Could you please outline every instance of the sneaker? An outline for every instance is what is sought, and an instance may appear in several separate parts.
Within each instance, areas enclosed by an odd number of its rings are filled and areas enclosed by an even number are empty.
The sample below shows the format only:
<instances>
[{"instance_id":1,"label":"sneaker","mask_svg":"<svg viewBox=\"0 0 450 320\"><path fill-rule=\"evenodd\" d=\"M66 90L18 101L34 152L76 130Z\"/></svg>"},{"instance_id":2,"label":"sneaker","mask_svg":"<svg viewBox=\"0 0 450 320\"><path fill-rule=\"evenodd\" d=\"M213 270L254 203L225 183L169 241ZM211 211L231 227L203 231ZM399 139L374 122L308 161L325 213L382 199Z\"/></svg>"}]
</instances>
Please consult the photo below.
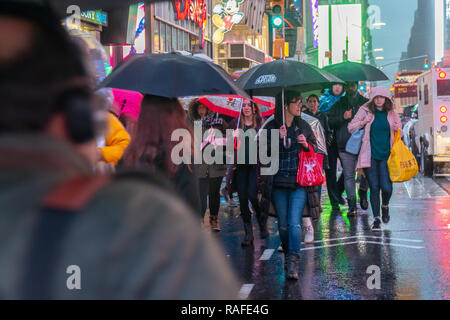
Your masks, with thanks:
<instances>
[{"instance_id":1,"label":"sneaker","mask_svg":"<svg viewBox=\"0 0 450 320\"><path fill-rule=\"evenodd\" d=\"M379 218L376 218L372 226L372 231L381 231L381 222Z\"/></svg>"},{"instance_id":2,"label":"sneaker","mask_svg":"<svg viewBox=\"0 0 450 320\"><path fill-rule=\"evenodd\" d=\"M382 205L382 219L383 223L387 224L390 220L389 209L389 207L383 207Z\"/></svg>"},{"instance_id":3,"label":"sneaker","mask_svg":"<svg viewBox=\"0 0 450 320\"><path fill-rule=\"evenodd\" d=\"M313 243L314 239L314 231L313 226L311 220L311 218L307 217L309 218L302 218L302 228L304 240L304 243L309 244Z\"/></svg>"},{"instance_id":4,"label":"sneaker","mask_svg":"<svg viewBox=\"0 0 450 320\"><path fill-rule=\"evenodd\" d=\"M210 226L212 230L216 232L220 232L221 231L218 220L218 217L210 217Z\"/></svg>"},{"instance_id":5,"label":"sneaker","mask_svg":"<svg viewBox=\"0 0 450 320\"><path fill-rule=\"evenodd\" d=\"M307 244L312 244L314 240L314 230L312 226L307 226L309 227L303 227L304 237L304 243Z\"/></svg>"},{"instance_id":6,"label":"sneaker","mask_svg":"<svg viewBox=\"0 0 450 320\"><path fill-rule=\"evenodd\" d=\"M280 245L277 250L279 252L283 252L283 249L281 245Z\"/></svg>"}]
</instances>

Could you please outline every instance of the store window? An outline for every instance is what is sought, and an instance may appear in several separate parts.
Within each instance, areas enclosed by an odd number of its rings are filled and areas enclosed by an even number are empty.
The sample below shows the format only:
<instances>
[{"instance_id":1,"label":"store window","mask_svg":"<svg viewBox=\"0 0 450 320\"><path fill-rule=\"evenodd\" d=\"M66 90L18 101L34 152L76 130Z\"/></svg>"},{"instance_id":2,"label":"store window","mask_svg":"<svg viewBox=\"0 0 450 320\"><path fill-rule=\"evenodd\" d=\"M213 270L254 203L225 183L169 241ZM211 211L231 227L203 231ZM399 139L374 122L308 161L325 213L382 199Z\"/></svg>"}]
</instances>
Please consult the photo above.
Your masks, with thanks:
<instances>
[{"instance_id":1,"label":"store window","mask_svg":"<svg viewBox=\"0 0 450 320\"><path fill-rule=\"evenodd\" d=\"M161 38L161 44L160 49L161 47L161 52L165 52L166 46L166 25L163 23L160 24L161 28L160 36Z\"/></svg>"},{"instance_id":2,"label":"store window","mask_svg":"<svg viewBox=\"0 0 450 320\"><path fill-rule=\"evenodd\" d=\"M178 30L178 40L177 49L179 50L183 50L183 32L184 31Z\"/></svg>"},{"instance_id":3,"label":"store window","mask_svg":"<svg viewBox=\"0 0 450 320\"><path fill-rule=\"evenodd\" d=\"M174 28L172 30L172 50L178 50L177 45L177 30L178 29Z\"/></svg>"},{"instance_id":4,"label":"store window","mask_svg":"<svg viewBox=\"0 0 450 320\"><path fill-rule=\"evenodd\" d=\"M155 20L154 25L154 35L153 39L154 49L155 52L159 52L160 50L160 34L159 30L160 26L160 22Z\"/></svg>"},{"instance_id":5,"label":"store window","mask_svg":"<svg viewBox=\"0 0 450 320\"><path fill-rule=\"evenodd\" d=\"M184 50L190 52L190 47L189 34L185 32L184 35Z\"/></svg>"},{"instance_id":6,"label":"store window","mask_svg":"<svg viewBox=\"0 0 450 320\"><path fill-rule=\"evenodd\" d=\"M172 50L172 27L168 25L167 24L166 31L166 50L167 52L171 52Z\"/></svg>"}]
</instances>

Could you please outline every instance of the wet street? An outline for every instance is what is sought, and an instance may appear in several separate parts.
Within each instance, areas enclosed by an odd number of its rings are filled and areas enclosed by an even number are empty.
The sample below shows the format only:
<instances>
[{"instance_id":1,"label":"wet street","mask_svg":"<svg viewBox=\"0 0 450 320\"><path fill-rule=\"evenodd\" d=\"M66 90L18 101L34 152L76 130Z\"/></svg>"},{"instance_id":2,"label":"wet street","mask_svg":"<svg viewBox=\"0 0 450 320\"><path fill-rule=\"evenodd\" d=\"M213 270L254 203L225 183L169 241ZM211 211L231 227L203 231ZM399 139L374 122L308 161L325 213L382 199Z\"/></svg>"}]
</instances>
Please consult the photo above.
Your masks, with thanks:
<instances>
[{"instance_id":1,"label":"wet street","mask_svg":"<svg viewBox=\"0 0 450 320\"><path fill-rule=\"evenodd\" d=\"M390 206L391 221L388 225L382 224L382 233L369 230L373 220L371 212L358 209L359 215L354 218L348 218L344 206L340 214L330 214L331 209L324 189L322 196L322 205L324 210L319 221L315 225L315 243L307 245L303 244L299 270L299 281L285 280L283 265L283 254L277 250L280 243L278 235L276 218L269 217L268 225L271 233L270 238L263 240L259 239L259 231L254 217L255 247L242 248L240 244L244 234L238 207L231 207L222 200L220 219L222 231L217 236L242 283L241 298L256 299L450 299L450 194L445 190L449 183L448 178L437 180L439 184L429 178L417 177L413 180L405 183L395 184ZM374 288L367 283L379 266L380 289Z\"/></svg>"}]
</instances>

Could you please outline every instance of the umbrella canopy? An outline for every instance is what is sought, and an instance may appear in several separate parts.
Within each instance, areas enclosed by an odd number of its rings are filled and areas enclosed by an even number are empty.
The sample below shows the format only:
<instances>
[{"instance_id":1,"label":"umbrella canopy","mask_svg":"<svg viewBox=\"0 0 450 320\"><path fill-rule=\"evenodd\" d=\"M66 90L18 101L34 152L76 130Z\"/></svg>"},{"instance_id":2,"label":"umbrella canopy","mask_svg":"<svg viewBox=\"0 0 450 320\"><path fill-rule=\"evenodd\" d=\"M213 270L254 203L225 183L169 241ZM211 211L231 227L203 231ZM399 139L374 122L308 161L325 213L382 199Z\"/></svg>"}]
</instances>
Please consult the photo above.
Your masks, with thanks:
<instances>
[{"instance_id":1,"label":"umbrella canopy","mask_svg":"<svg viewBox=\"0 0 450 320\"><path fill-rule=\"evenodd\" d=\"M322 68L326 71L334 75L347 82L352 81L358 82L359 81L377 81L390 80L382 71L375 67L371 65L359 63L348 61L340 63L331 65Z\"/></svg>"},{"instance_id":2,"label":"umbrella canopy","mask_svg":"<svg viewBox=\"0 0 450 320\"><path fill-rule=\"evenodd\" d=\"M236 94L248 98L248 95L236 85L229 75L221 68L210 62L201 59L183 56L178 54L168 53L170 54L159 54L135 55L129 58L116 69L112 73L102 84L103 87L107 87L135 91L145 94L160 96L170 98L175 98L196 95L231 95Z\"/></svg>"},{"instance_id":3,"label":"umbrella canopy","mask_svg":"<svg viewBox=\"0 0 450 320\"><path fill-rule=\"evenodd\" d=\"M238 117L240 114L243 102L245 98L235 95L230 95L226 96L206 96L200 97L198 101L204 105L209 109L215 112L229 116L234 117ZM269 100L264 100L265 96L260 98L261 99L255 98L252 100L260 105L261 113L264 116L269 116L273 114L274 110L275 104Z\"/></svg>"},{"instance_id":4,"label":"umbrella canopy","mask_svg":"<svg viewBox=\"0 0 450 320\"><path fill-rule=\"evenodd\" d=\"M333 83L345 83L340 79L312 65L292 60L278 60L256 66L250 69L236 80L237 84L247 91L251 91L253 95L274 96L281 92L282 88L290 90L307 91L318 89L328 86Z\"/></svg>"}]
</instances>

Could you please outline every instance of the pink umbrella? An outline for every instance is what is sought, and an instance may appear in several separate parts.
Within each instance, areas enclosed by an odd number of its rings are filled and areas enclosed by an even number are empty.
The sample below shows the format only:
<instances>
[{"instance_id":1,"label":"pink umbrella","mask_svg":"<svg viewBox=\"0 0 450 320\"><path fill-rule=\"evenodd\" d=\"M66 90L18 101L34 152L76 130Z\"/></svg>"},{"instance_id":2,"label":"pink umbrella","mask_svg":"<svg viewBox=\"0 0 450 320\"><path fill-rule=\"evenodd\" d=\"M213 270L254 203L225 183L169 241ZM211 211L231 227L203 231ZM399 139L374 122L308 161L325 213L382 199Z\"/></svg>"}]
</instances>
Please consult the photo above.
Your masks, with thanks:
<instances>
[{"instance_id":1,"label":"pink umbrella","mask_svg":"<svg viewBox=\"0 0 450 320\"><path fill-rule=\"evenodd\" d=\"M143 95L138 92L118 89L112 89L114 96L114 102L120 110L119 115L125 114L129 114L133 116L137 120L139 116Z\"/></svg>"}]
</instances>

